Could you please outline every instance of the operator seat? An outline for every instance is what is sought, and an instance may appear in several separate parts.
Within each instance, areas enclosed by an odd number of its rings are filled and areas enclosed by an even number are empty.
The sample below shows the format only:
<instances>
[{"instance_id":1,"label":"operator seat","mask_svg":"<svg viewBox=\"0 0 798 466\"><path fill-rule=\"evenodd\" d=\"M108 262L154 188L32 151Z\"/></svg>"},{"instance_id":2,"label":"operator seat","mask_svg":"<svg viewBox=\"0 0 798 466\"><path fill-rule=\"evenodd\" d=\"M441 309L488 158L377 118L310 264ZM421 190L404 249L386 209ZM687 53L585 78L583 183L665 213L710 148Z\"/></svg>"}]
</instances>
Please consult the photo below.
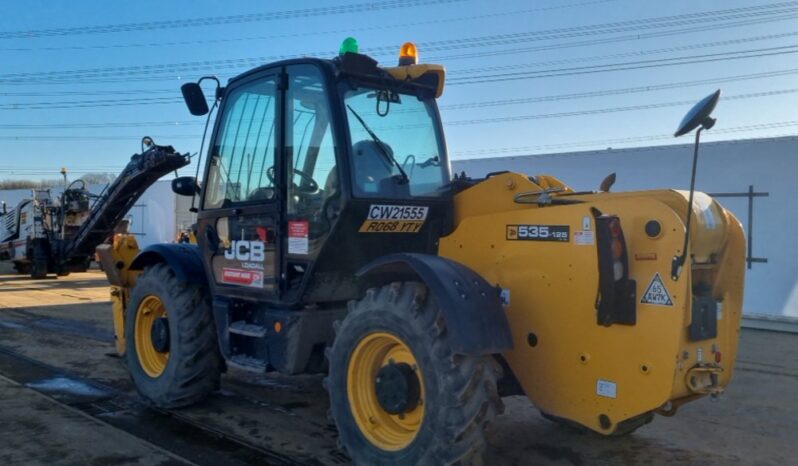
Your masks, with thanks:
<instances>
[{"instance_id":1,"label":"operator seat","mask_svg":"<svg viewBox=\"0 0 798 466\"><path fill-rule=\"evenodd\" d=\"M338 217L338 214L340 210L340 202L336 202L340 197L340 185L337 170L337 166L333 165L326 179L323 189L322 211L321 215L328 223Z\"/></svg>"},{"instance_id":2,"label":"operator seat","mask_svg":"<svg viewBox=\"0 0 798 466\"><path fill-rule=\"evenodd\" d=\"M388 144L371 140L361 140L354 144L352 153L353 179L353 189L355 197L378 197L401 198L409 197L409 186L394 175L392 162L378 145L380 143L387 153L393 156L393 150Z\"/></svg>"}]
</instances>

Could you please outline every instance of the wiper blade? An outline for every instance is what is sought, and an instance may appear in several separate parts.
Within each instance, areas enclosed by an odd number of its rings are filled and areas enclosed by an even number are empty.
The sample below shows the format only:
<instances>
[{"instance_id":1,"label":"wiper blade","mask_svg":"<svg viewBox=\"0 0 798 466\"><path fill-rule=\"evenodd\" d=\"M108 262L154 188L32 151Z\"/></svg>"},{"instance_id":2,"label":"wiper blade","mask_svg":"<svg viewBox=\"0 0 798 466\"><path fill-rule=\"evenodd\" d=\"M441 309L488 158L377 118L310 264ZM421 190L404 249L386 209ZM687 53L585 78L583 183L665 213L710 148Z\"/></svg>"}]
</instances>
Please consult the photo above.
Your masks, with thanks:
<instances>
[{"instance_id":1,"label":"wiper blade","mask_svg":"<svg viewBox=\"0 0 798 466\"><path fill-rule=\"evenodd\" d=\"M380 139L371 129L356 111L348 104L347 107L360 123L378 147L383 154L399 171L404 182L408 184L409 180L408 175L392 154L386 149L386 145Z\"/></svg>"}]
</instances>

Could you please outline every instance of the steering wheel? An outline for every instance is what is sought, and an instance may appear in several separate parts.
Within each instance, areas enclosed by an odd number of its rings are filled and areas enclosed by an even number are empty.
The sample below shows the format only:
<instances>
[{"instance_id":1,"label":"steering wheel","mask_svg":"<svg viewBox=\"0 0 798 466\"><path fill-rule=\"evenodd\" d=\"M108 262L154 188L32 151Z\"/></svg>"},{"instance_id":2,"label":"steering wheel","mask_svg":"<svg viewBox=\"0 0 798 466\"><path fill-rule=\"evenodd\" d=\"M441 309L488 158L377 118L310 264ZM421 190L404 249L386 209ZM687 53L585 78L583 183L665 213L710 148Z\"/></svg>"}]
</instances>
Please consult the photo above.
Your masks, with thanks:
<instances>
[{"instance_id":1,"label":"steering wheel","mask_svg":"<svg viewBox=\"0 0 798 466\"><path fill-rule=\"evenodd\" d=\"M307 183L301 183L300 185L296 186L299 191L310 193L314 193L319 190L319 186L317 182L308 174L298 169L294 168L293 173L298 175ZM270 182L274 185L276 184L276 180L274 166L270 166L266 171L266 175Z\"/></svg>"}]
</instances>

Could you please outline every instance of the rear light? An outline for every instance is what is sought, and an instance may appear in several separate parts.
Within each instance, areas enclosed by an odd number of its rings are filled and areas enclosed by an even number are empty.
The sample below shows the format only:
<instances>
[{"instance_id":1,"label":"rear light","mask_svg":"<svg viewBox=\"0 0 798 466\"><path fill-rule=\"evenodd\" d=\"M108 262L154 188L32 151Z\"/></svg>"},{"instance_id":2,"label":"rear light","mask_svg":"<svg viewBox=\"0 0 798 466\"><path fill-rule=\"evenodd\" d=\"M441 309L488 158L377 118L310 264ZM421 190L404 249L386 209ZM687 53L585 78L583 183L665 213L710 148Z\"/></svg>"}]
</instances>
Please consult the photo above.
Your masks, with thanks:
<instances>
[{"instance_id":1,"label":"rear light","mask_svg":"<svg viewBox=\"0 0 798 466\"><path fill-rule=\"evenodd\" d=\"M611 246L612 254L614 260L618 261L622 258L624 251L624 247L622 241L618 238L613 238Z\"/></svg>"},{"instance_id":2,"label":"rear light","mask_svg":"<svg viewBox=\"0 0 798 466\"><path fill-rule=\"evenodd\" d=\"M629 279L629 263L621 221L617 216L604 215L596 209L592 209L595 218L599 272L599 291L596 306L598 313L597 321L601 325L623 324L632 325L636 324L636 286L635 281Z\"/></svg>"},{"instance_id":3,"label":"rear light","mask_svg":"<svg viewBox=\"0 0 798 466\"><path fill-rule=\"evenodd\" d=\"M622 230L620 224L620 220L616 217L611 217L609 221L609 229L611 234L613 238L617 238L622 236Z\"/></svg>"}]
</instances>

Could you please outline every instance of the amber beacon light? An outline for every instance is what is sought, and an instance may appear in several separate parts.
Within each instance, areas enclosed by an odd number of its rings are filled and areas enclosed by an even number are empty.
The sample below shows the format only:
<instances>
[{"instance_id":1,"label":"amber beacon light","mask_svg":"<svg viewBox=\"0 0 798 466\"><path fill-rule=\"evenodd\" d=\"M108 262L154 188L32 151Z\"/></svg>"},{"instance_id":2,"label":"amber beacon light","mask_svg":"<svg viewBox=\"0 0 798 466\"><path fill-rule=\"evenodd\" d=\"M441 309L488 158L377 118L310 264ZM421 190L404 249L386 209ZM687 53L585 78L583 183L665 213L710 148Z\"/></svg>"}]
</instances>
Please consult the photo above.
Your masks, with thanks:
<instances>
[{"instance_id":1,"label":"amber beacon light","mask_svg":"<svg viewBox=\"0 0 798 466\"><path fill-rule=\"evenodd\" d=\"M411 42L407 42L402 45L400 51L399 62L399 66L413 65L418 63L418 52L417 48L415 44Z\"/></svg>"}]
</instances>

